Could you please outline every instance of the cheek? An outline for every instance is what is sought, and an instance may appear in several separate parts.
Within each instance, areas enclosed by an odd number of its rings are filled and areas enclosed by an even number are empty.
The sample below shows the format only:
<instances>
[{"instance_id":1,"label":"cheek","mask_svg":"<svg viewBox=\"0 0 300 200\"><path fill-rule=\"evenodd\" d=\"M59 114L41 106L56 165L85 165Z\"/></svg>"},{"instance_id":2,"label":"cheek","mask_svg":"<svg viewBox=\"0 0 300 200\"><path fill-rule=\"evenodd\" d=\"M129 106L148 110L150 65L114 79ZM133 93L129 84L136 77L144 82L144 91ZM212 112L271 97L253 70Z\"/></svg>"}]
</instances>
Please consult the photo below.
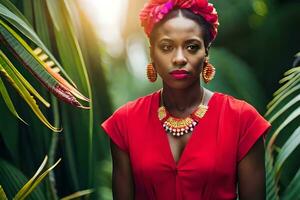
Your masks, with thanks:
<instances>
[{"instance_id":1,"label":"cheek","mask_svg":"<svg viewBox=\"0 0 300 200\"><path fill-rule=\"evenodd\" d=\"M167 55L163 55L160 53L154 53L153 60L155 67L158 72L168 70L168 68L170 65L169 57Z\"/></svg>"},{"instance_id":2,"label":"cheek","mask_svg":"<svg viewBox=\"0 0 300 200\"><path fill-rule=\"evenodd\" d=\"M205 58L204 57L200 57L194 60L196 61L192 62L194 63L194 66L195 70L201 72L202 70Z\"/></svg>"},{"instance_id":3,"label":"cheek","mask_svg":"<svg viewBox=\"0 0 300 200\"><path fill-rule=\"evenodd\" d=\"M169 72L168 64L163 61L164 60L159 60L159 61L155 63L155 69L160 76L162 77L163 75L164 74Z\"/></svg>"},{"instance_id":4,"label":"cheek","mask_svg":"<svg viewBox=\"0 0 300 200\"><path fill-rule=\"evenodd\" d=\"M203 67L205 58L204 57L200 59L199 64L199 65L202 70Z\"/></svg>"}]
</instances>

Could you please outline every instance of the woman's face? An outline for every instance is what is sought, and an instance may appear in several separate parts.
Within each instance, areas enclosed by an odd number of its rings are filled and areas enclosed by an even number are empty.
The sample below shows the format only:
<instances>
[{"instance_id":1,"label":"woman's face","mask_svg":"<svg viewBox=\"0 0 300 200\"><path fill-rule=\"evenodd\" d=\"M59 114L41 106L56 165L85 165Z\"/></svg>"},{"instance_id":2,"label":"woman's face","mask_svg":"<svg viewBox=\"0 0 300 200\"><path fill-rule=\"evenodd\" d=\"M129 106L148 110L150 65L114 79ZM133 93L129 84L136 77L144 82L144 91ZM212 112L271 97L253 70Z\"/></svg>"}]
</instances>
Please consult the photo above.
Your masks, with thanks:
<instances>
[{"instance_id":1,"label":"woman's face","mask_svg":"<svg viewBox=\"0 0 300 200\"><path fill-rule=\"evenodd\" d=\"M158 27L155 33L155 39L151 42L152 44L150 48L151 54L151 58L155 68L165 84L170 87L176 89L183 89L195 84L199 84L201 71L206 54L201 27L194 21L180 15L166 21Z\"/></svg>"}]
</instances>

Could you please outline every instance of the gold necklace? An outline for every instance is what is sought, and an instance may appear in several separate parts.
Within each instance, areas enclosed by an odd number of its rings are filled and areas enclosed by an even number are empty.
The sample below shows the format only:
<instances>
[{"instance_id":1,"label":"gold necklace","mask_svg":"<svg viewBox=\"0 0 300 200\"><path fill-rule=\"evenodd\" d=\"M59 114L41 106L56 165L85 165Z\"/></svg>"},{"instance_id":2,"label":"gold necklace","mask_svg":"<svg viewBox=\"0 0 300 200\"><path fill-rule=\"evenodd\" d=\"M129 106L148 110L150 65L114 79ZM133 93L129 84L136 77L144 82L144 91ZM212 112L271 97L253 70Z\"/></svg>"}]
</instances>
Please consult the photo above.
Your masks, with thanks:
<instances>
[{"instance_id":1,"label":"gold necklace","mask_svg":"<svg viewBox=\"0 0 300 200\"><path fill-rule=\"evenodd\" d=\"M181 136L187 133L191 133L192 132L199 121L205 114L208 109L208 106L204 105L203 106L203 102L205 94L203 87L202 89L203 93L200 105L199 105L195 111L191 113L188 117L184 118L179 118L171 116L169 112L166 109L163 103L162 92L161 90L161 104L163 105L158 108L158 117L162 124L166 132L173 135L174 136Z\"/></svg>"}]
</instances>

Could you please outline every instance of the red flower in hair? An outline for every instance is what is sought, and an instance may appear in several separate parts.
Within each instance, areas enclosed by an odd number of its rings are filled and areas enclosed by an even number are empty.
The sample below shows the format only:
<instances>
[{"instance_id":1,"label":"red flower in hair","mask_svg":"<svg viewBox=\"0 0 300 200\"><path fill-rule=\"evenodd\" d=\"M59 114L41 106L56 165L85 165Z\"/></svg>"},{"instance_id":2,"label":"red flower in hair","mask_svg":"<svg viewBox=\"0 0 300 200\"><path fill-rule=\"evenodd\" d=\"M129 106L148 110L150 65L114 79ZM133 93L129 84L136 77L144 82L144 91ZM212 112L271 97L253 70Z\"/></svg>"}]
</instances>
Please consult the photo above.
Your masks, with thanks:
<instances>
[{"instance_id":1,"label":"red flower in hair","mask_svg":"<svg viewBox=\"0 0 300 200\"><path fill-rule=\"evenodd\" d=\"M150 0L150 4L162 4L167 2L169 0Z\"/></svg>"},{"instance_id":2,"label":"red flower in hair","mask_svg":"<svg viewBox=\"0 0 300 200\"><path fill-rule=\"evenodd\" d=\"M196 1L196 5L200 8L204 8L208 6L208 1L206 0L194 0Z\"/></svg>"},{"instance_id":3,"label":"red flower in hair","mask_svg":"<svg viewBox=\"0 0 300 200\"><path fill-rule=\"evenodd\" d=\"M178 0L178 1L177 5L181 8L189 8L193 5L195 0Z\"/></svg>"},{"instance_id":4,"label":"red flower in hair","mask_svg":"<svg viewBox=\"0 0 300 200\"><path fill-rule=\"evenodd\" d=\"M144 28L146 34L149 37L154 25L158 22L175 7L192 10L191 11L194 13L203 17L206 21L212 25L212 29L210 31L213 40L215 39L217 32L217 28L219 24L218 21L218 16L216 11L212 4L211 4L206 0L150 0L144 7L141 11L139 16L141 21L141 24Z\"/></svg>"}]
</instances>

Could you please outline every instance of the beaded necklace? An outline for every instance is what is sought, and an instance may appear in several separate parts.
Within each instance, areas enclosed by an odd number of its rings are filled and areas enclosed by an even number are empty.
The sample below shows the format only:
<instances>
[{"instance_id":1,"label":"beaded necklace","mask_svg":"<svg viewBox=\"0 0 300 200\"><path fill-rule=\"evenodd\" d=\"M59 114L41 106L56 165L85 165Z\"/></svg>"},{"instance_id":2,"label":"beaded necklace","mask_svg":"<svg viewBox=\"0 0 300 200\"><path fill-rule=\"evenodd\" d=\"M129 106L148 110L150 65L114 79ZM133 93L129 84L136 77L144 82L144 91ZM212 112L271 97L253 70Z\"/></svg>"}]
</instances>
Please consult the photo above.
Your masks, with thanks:
<instances>
[{"instance_id":1,"label":"beaded necklace","mask_svg":"<svg viewBox=\"0 0 300 200\"><path fill-rule=\"evenodd\" d=\"M161 93L161 102L162 106L159 107L157 113L158 111L158 117L162 124L166 132L173 135L174 136L181 136L187 133L191 133L192 132L199 121L205 114L208 109L208 106L204 105L203 104L205 93L202 87L202 89L203 93L200 105L199 105L195 111L191 113L188 117L182 118L178 118L171 115L166 109L163 103L162 92Z\"/></svg>"}]
</instances>

